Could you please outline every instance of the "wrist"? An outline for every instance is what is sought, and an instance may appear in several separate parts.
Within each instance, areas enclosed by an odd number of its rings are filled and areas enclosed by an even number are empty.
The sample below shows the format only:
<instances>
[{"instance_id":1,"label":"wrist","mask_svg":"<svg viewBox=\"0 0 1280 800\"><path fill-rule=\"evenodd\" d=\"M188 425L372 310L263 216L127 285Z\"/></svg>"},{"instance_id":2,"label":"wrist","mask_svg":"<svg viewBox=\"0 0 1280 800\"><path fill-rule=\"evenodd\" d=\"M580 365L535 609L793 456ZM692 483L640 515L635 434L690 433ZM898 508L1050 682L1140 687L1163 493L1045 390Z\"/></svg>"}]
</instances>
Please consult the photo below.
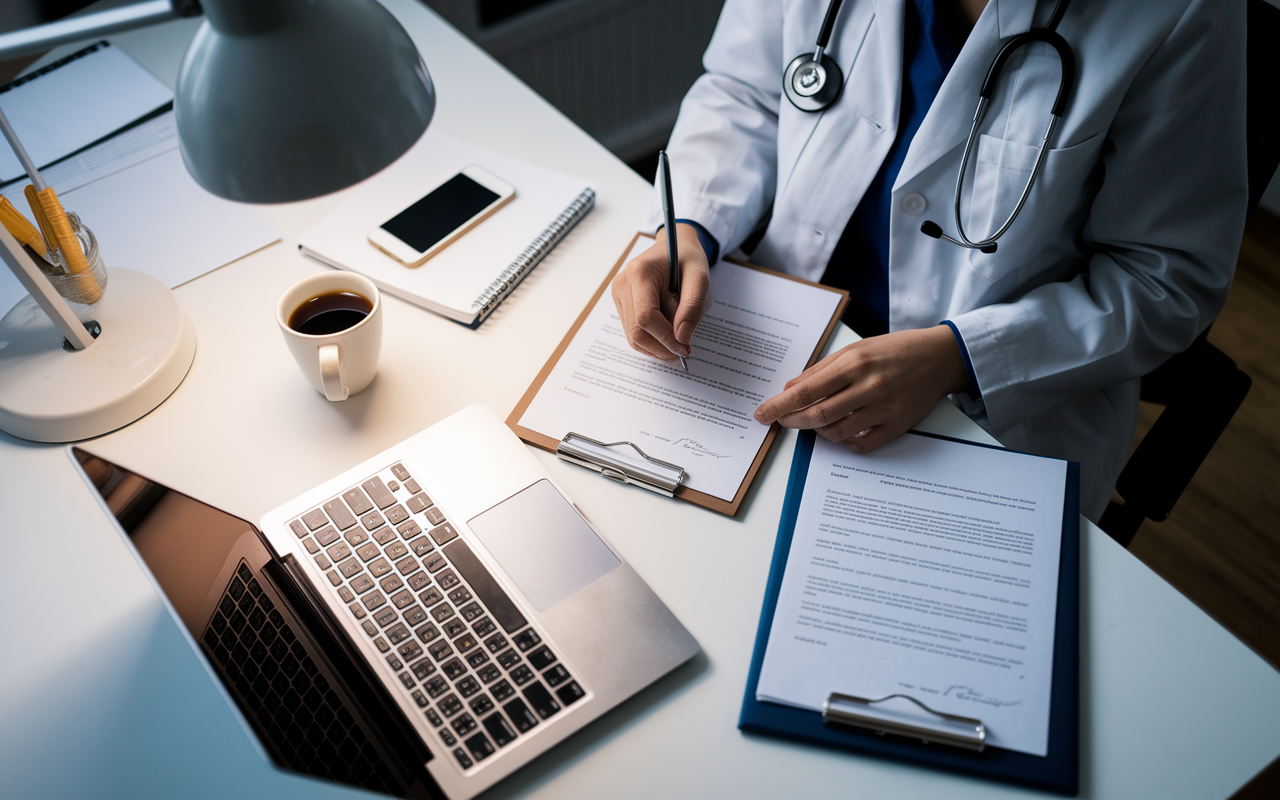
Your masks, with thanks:
<instances>
[{"instance_id":1,"label":"wrist","mask_svg":"<svg viewBox=\"0 0 1280 800\"><path fill-rule=\"evenodd\" d=\"M941 388L941 396L968 391L970 383L964 357L951 327L944 323L928 329L933 343L934 367L937 371L938 383Z\"/></svg>"}]
</instances>

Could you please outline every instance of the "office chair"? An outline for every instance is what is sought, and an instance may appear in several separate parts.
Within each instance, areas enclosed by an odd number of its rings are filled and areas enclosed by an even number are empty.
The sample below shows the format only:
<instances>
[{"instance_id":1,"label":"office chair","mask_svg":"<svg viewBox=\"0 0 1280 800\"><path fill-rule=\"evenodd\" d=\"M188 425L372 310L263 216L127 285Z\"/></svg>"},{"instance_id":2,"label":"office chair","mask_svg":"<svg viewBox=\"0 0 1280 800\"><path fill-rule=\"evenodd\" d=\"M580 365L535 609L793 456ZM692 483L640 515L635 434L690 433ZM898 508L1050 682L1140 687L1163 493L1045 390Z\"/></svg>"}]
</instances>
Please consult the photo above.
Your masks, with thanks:
<instances>
[{"instance_id":1,"label":"office chair","mask_svg":"<svg viewBox=\"0 0 1280 800\"><path fill-rule=\"evenodd\" d=\"M1166 406L1131 457L1117 480L1116 490L1125 503L1110 502L1098 525L1127 549L1144 519L1164 521L1251 389L1252 379L1235 365L1234 361L1207 341L1208 328L1187 349L1141 379L1140 399ZM1252 215L1280 163L1280 141L1274 111L1274 89L1280 76L1276 59L1268 54L1280 34L1280 11L1263 0L1248 0L1246 125L1249 199L1247 215Z\"/></svg>"}]
</instances>

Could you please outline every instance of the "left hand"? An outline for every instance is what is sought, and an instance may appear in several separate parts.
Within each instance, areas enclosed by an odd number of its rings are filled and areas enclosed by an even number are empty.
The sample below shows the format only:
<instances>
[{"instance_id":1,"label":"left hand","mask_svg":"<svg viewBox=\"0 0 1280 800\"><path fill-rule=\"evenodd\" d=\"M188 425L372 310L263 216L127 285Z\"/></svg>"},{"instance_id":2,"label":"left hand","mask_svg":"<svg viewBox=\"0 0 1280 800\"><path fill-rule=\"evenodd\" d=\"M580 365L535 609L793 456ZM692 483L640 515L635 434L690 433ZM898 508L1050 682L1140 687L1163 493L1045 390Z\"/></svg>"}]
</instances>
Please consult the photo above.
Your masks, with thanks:
<instances>
[{"instance_id":1,"label":"left hand","mask_svg":"<svg viewBox=\"0 0 1280 800\"><path fill-rule=\"evenodd\" d=\"M968 382L961 353L950 328L944 324L931 328L896 332L856 342L822 360L785 384L784 392L764 402L755 413L756 420L767 425L776 420L785 427L813 430L830 441L844 443L859 453L869 452L906 432L927 415L943 396L968 389Z\"/></svg>"}]
</instances>

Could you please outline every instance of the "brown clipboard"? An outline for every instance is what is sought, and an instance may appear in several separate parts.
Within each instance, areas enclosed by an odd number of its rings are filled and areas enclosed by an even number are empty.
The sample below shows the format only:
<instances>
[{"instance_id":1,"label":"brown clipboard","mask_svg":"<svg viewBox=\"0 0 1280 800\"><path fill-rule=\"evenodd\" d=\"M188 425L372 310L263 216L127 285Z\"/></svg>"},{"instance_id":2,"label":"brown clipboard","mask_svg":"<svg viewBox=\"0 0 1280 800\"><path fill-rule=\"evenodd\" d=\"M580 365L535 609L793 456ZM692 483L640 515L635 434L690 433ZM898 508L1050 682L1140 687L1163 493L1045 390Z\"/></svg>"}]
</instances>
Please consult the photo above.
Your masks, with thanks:
<instances>
[{"instance_id":1,"label":"brown clipboard","mask_svg":"<svg viewBox=\"0 0 1280 800\"><path fill-rule=\"evenodd\" d=\"M506 423L520 438L530 444L555 453L561 441L519 425L519 421L595 306L606 292L638 240L655 238L639 231L632 239L604 280L508 417ZM674 496L719 513L735 516L752 485L780 430L780 425L775 422L771 426L731 502L681 485L675 489ZM831 337L849 299L847 291L819 284L735 259L725 259L737 265L828 291L841 296L830 320L806 363L806 368L813 365Z\"/></svg>"}]
</instances>

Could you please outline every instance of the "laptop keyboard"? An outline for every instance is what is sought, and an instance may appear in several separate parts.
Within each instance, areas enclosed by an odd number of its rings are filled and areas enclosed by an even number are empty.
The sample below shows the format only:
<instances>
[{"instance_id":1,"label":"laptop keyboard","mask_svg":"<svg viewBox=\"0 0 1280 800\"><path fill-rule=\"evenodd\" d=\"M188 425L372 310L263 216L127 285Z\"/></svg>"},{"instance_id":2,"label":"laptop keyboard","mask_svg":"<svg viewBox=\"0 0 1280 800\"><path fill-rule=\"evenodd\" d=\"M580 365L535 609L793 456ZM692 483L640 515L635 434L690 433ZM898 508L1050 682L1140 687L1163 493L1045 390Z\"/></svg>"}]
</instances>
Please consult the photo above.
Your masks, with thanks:
<instances>
[{"instance_id":1,"label":"laptop keyboard","mask_svg":"<svg viewBox=\"0 0 1280 800\"><path fill-rule=\"evenodd\" d=\"M397 463L291 521L290 527L322 571L335 593L394 671L401 686L463 769L470 769L586 695L583 688L527 619L433 501L402 464Z\"/></svg>"},{"instance_id":2,"label":"laptop keyboard","mask_svg":"<svg viewBox=\"0 0 1280 800\"><path fill-rule=\"evenodd\" d=\"M243 560L227 587L201 639L207 651L222 666L233 687L282 756L284 765L301 772L403 797L405 791L366 734L330 684Z\"/></svg>"}]
</instances>

